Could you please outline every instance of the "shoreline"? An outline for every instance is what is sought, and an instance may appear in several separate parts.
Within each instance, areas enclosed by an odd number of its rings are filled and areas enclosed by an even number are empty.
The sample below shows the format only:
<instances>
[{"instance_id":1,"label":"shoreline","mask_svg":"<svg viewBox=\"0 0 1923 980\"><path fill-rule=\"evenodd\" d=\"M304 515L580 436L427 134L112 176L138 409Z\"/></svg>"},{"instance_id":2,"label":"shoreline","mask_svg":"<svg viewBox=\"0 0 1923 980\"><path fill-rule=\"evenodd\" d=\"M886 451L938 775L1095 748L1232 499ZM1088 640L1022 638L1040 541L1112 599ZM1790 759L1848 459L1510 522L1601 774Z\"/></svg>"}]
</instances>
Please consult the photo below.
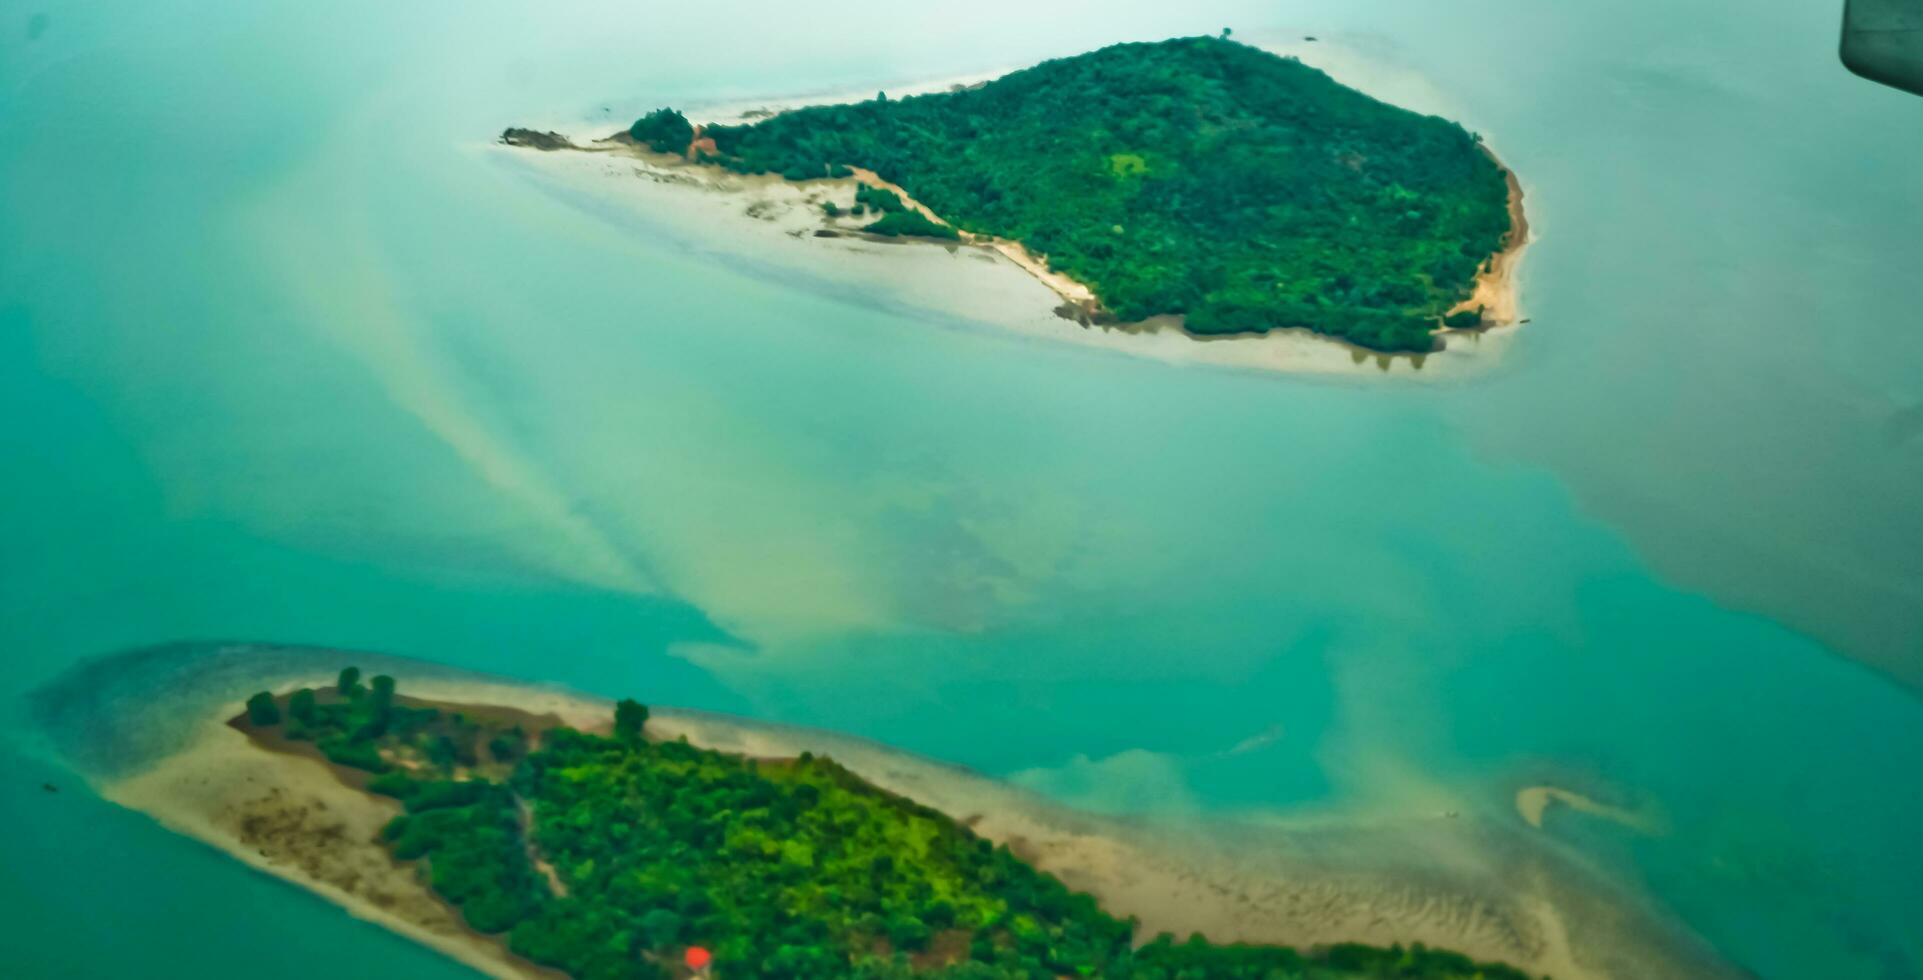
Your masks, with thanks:
<instances>
[{"instance_id":1,"label":"shoreline","mask_svg":"<svg viewBox=\"0 0 1923 980\"><path fill-rule=\"evenodd\" d=\"M1486 144L1481 148L1504 174L1511 227L1500 249L1484 259L1465 296L1442 316L1482 307L1484 323L1463 329L1436 325L1434 350L1418 352L1381 351L1300 326L1278 326L1262 332L1213 335L1188 332L1181 315L1161 315L1136 322L1108 319L1091 288L1054 269L1018 241L962 232L961 245L1000 257L1051 291L1061 303L1051 312L1081 330L1054 330L1050 339L1083 343L1179 364L1199 364L1274 372L1337 375L1384 373L1406 366L1405 377L1435 366L1486 369L1502 352L1514 328L1529 321L1523 314L1519 270L1532 236L1520 179ZM892 191L926 218L946 226L947 222L901 188L866 169L850 167L855 176L792 182L775 175L741 175L676 154L656 153L627 139L626 129L607 136L574 138L558 132L510 127L496 143L548 152L569 149L585 153L614 153L679 178L656 182L693 184L722 191L751 187L765 192L769 180L806 194L811 187L827 188L830 195L859 183ZM745 122L792 109L868 97L851 92L691 108L702 117L695 137L707 125ZM980 84L1000 75L963 76L890 88L900 94L936 92ZM858 237L859 231L831 220L821 224L828 237ZM515 133L559 139L560 146L511 139ZM890 244L929 243L914 239L895 239ZM747 205L750 214L764 202L758 198ZM762 179L760 185L730 178ZM1295 52L1265 48L1294 57Z\"/></svg>"},{"instance_id":2,"label":"shoreline","mask_svg":"<svg viewBox=\"0 0 1923 980\"><path fill-rule=\"evenodd\" d=\"M1536 855L1508 854L1461 821L1428 821L1424 828L1347 826L1310 831L1301 827L1227 821L1185 828L1157 820L1103 817L1067 809L1012 785L854 737L661 707L648 722L652 735L754 757L792 757L806 750L828 755L877 786L939 810L1097 898L1115 915L1139 917L1144 935L1200 931L1219 941L1272 942L1307 948L1351 941L1381 946L1418 942L1568 980L1616 976L1699 977L1717 975L1677 944L1647 936L1626 900L1605 898L1568 879L1577 872ZM227 679L229 700L197 706L187 738L138 770L98 782L102 795L319 895L353 915L415 939L496 977L555 977L507 953L501 940L473 933L372 839L393 811L392 802L354 790L317 759L265 750L226 722L242 708ZM544 687L466 676L376 656L290 651L324 663L247 679L277 692L326 683L337 663L356 662L403 674L411 698L466 705L488 705L557 718L579 728L607 727L612 702ZM316 835L323 841L367 840L365 847L329 847L330 861L286 845ZM1427 870L1404 866L1411 854L1434 864Z\"/></svg>"},{"instance_id":3,"label":"shoreline","mask_svg":"<svg viewBox=\"0 0 1923 980\"><path fill-rule=\"evenodd\" d=\"M1517 175L1484 144L1484 151L1503 171L1507 188L1507 205L1511 226L1501 248L1487 259L1475 278L1470 296L1448 310L1445 315L1482 307L1486 325L1462 331L1442 329L1441 334L1484 331L1494 327L1519 325L1527 319L1522 314L1518 273L1525 251L1532 241L1531 229L1524 207L1525 194Z\"/></svg>"}]
</instances>

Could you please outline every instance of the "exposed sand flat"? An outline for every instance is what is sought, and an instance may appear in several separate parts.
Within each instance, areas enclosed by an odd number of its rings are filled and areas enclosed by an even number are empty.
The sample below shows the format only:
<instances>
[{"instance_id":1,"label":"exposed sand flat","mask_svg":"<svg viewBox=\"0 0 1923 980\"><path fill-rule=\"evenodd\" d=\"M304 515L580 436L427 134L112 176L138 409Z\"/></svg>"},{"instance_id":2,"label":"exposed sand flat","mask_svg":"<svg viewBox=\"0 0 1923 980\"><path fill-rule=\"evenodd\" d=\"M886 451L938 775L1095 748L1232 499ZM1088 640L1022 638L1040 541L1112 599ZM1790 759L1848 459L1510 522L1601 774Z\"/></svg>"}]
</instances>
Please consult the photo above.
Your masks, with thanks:
<instances>
[{"instance_id":1,"label":"exposed sand flat","mask_svg":"<svg viewBox=\"0 0 1923 980\"><path fill-rule=\"evenodd\" d=\"M1342 941L1428 943L1560 978L1705 978L1728 974L1688 939L1552 852L1470 819L1358 825L1358 821L1217 818L1193 823L1131 821L1074 812L1005 783L848 736L657 707L649 732L729 752L780 758L806 750L831 756L875 784L951 814L1099 899L1114 913L1139 917L1147 934L1202 932L1214 939L1316 945ZM467 705L497 705L559 718L580 728L606 728L613 703L538 686L508 683L379 655L231 645L203 653L181 652L187 666L167 676L193 694L181 702L199 721L132 772L103 780L103 795L322 895L356 915L431 945L494 976L541 976L489 938L473 935L373 840L394 804L347 787L319 761L262 750L225 724L251 689L324 685L341 664L394 673L408 696ZM89 677L67 696L71 734L98 730L98 678ZM145 731L112 734L143 746L159 743ZM165 711L139 724L161 727ZM131 669L122 684L142 683Z\"/></svg>"}]
</instances>

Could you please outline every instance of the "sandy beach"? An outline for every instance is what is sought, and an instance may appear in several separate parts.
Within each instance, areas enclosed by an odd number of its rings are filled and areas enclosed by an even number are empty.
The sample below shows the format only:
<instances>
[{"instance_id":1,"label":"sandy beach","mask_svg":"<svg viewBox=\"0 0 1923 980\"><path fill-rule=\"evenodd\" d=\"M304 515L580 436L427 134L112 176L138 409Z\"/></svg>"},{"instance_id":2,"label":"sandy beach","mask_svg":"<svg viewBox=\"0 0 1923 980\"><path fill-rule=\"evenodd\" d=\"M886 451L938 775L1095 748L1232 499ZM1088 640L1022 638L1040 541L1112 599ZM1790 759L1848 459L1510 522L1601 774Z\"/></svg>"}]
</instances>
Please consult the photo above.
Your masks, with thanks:
<instances>
[{"instance_id":1,"label":"sandy beach","mask_svg":"<svg viewBox=\"0 0 1923 980\"><path fill-rule=\"evenodd\" d=\"M629 187L599 187L632 204L637 194L658 206L662 187L709 190L735 199L733 209L794 241L816 246L831 242L839 252L858 251L865 242L895 255L929 248L974 250L1006 263L1045 287L1055 299L1044 309L952 305L953 296L967 289L923 289L883 270L880 275L911 304L960 314L1034 338L1090 346L1174 364L1350 377L1381 376L1434 379L1480 373L1498 362L1523 317L1520 270L1531 237L1520 179L1485 147L1505 175L1512 228L1502 250L1486 259L1467 297L1447 312L1483 309L1484 325L1471 329L1437 329L1438 350L1422 354L1383 353L1298 327L1279 327L1262 334L1211 336L1188 333L1180 316L1161 316L1138 322L1103 322L1097 297L1089 287L1048 266L1047 260L1014 241L964 233L961 244L894 240L878 244L859 232L858 221L823 217L818 206L829 201L847 210L860 183L891 190L931 221L949 223L898 185L857 167L852 177L792 183L771 175L746 177L670 154L657 153L606 133L605 122L560 124L521 131L556 138L563 145L519 142L514 149L543 174L579 185L584 172L643 178ZM689 115L701 125L747 123L787 109L870 98L873 94L849 92L762 100L694 108ZM887 87L898 95L945 91L997 78L1000 72ZM715 242L710 247L760 252L757 247ZM873 266L854 264L861 275Z\"/></svg>"},{"instance_id":2,"label":"sandy beach","mask_svg":"<svg viewBox=\"0 0 1923 980\"><path fill-rule=\"evenodd\" d=\"M1071 811L1008 784L849 736L657 707L649 725L650 735L758 757L791 757L805 750L830 756L877 785L945 812L1097 898L1113 913L1139 917L1144 934L1201 932L1216 940L1318 945L1346 940L1378 944L1424 942L1568 980L1715 976L1718 970L1676 942L1650 938L1661 932L1626 906L1572 880L1575 872L1539 854L1510 852L1458 820L1430 820L1412 836L1410 828L1306 827L1258 821L1190 825L1124 820ZM131 773L101 782L102 795L331 901L356 916L411 937L496 977L546 977L548 973L508 954L500 941L472 933L375 839L379 829L396 811L394 802L353 789L317 759L266 750L226 723L241 710L239 691L201 715L179 747ZM612 702L548 688L405 669L387 664L409 696L462 705L505 707L589 729L606 729ZM327 683L344 653L312 657L325 668L282 673L267 685L278 691Z\"/></svg>"}]
</instances>

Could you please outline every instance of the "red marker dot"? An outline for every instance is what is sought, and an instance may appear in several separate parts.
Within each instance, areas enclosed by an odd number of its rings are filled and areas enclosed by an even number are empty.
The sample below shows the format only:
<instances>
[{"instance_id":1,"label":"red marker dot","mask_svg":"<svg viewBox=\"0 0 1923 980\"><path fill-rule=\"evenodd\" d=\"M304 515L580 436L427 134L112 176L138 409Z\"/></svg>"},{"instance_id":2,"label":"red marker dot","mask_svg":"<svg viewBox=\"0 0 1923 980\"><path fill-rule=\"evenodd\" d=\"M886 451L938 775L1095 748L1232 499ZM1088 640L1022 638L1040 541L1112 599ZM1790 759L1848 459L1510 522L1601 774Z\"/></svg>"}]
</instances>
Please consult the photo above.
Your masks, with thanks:
<instances>
[{"instance_id":1,"label":"red marker dot","mask_svg":"<svg viewBox=\"0 0 1923 980\"><path fill-rule=\"evenodd\" d=\"M699 971L703 970L710 964L712 957L710 952L704 948L696 946L687 947L684 958L685 963L690 970Z\"/></svg>"}]
</instances>

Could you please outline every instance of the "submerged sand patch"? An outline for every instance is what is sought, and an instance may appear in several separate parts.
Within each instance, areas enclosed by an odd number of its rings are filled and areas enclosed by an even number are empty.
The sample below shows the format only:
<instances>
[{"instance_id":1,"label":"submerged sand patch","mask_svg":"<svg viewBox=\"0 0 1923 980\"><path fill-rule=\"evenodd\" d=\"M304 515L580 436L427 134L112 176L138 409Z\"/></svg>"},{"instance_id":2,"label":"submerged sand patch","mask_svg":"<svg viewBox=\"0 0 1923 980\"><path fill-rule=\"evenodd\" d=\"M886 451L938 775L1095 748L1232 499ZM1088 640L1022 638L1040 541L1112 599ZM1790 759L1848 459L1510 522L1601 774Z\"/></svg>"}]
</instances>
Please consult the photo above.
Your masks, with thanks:
<instances>
[{"instance_id":1,"label":"submerged sand patch","mask_svg":"<svg viewBox=\"0 0 1923 980\"><path fill-rule=\"evenodd\" d=\"M1558 804L1577 812L1612 822L1644 834L1660 833L1660 825L1654 817L1644 812L1604 803L1578 792L1551 785L1539 785L1522 788L1516 792L1515 805L1518 813L1532 828L1543 829L1546 811Z\"/></svg>"}]
</instances>

